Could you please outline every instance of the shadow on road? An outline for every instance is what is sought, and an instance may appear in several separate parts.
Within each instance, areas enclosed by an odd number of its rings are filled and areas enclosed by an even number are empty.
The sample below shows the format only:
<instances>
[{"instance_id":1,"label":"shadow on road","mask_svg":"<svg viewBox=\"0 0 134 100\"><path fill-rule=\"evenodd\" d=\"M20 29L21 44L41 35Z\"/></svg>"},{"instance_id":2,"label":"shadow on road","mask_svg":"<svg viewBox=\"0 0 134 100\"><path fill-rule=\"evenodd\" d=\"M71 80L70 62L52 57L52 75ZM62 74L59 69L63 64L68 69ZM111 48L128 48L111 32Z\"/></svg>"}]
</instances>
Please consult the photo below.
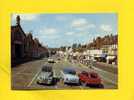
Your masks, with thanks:
<instances>
[{"instance_id":1,"label":"shadow on road","mask_svg":"<svg viewBox=\"0 0 134 100\"><path fill-rule=\"evenodd\" d=\"M102 84L96 85L91 84L87 85L88 87L93 88L104 88L104 85Z\"/></svg>"}]
</instances>

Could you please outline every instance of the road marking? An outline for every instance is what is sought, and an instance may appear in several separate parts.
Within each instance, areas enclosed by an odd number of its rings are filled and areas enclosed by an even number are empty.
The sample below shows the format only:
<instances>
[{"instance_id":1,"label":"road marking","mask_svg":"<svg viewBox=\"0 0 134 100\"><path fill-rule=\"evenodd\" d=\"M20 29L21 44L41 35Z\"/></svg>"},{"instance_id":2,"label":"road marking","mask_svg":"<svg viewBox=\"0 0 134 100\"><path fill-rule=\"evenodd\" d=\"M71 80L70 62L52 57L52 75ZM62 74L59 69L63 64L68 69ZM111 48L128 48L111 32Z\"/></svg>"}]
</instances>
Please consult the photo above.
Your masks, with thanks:
<instances>
[{"instance_id":1,"label":"road marking","mask_svg":"<svg viewBox=\"0 0 134 100\"><path fill-rule=\"evenodd\" d=\"M109 82L115 85L117 85L117 83L107 78L102 75L100 76L104 78L102 79L104 79Z\"/></svg>"},{"instance_id":2,"label":"road marking","mask_svg":"<svg viewBox=\"0 0 134 100\"><path fill-rule=\"evenodd\" d=\"M95 67L96 66L93 66L94 70L105 73L105 74L109 74L114 77L116 77L118 76L114 74L103 70ZM102 75L100 76L104 77L102 78L113 84L117 85L117 82L113 81L112 80L107 78ZM84 64L78 63L80 64L86 68L87 68L89 67L82 65Z\"/></svg>"},{"instance_id":3,"label":"road marking","mask_svg":"<svg viewBox=\"0 0 134 100\"><path fill-rule=\"evenodd\" d=\"M20 74L25 73L23 72L27 69L26 68L25 66L24 69L16 73L16 74ZM22 65L19 65L23 67L23 63Z\"/></svg>"},{"instance_id":4,"label":"road marking","mask_svg":"<svg viewBox=\"0 0 134 100\"><path fill-rule=\"evenodd\" d=\"M56 72L57 71L53 70L53 77L56 77Z\"/></svg>"},{"instance_id":5,"label":"road marking","mask_svg":"<svg viewBox=\"0 0 134 100\"><path fill-rule=\"evenodd\" d=\"M94 69L100 71L105 72L103 73L110 74L112 76L117 76L117 75L107 71L101 69L94 66L93 67Z\"/></svg>"},{"instance_id":6,"label":"road marking","mask_svg":"<svg viewBox=\"0 0 134 100\"><path fill-rule=\"evenodd\" d=\"M26 86L29 87L30 87L30 86L39 74L41 72L41 68L32 79L31 82Z\"/></svg>"},{"instance_id":7,"label":"road marking","mask_svg":"<svg viewBox=\"0 0 134 100\"><path fill-rule=\"evenodd\" d=\"M111 74L111 76L116 77L118 76L116 75L111 73L98 68L94 67L93 66L94 70L105 73L106 74ZM101 75L104 79L113 84L117 85L117 82L114 81L110 79L105 77L102 75Z\"/></svg>"},{"instance_id":8,"label":"road marking","mask_svg":"<svg viewBox=\"0 0 134 100\"><path fill-rule=\"evenodd\" d=\"M54 86L55 89L59 89L58 88L57 84L56 86Z\"/></svg>"},{"instance_id":9,"label":"road marking","mask_svg":"<svg viewBox=\"0 0 134 100\"><path fill-rule=\"evenodd\" d=\"M78 87L81 89L83 89L83 87L81 86Z\"/></svg>"}]
</instances>

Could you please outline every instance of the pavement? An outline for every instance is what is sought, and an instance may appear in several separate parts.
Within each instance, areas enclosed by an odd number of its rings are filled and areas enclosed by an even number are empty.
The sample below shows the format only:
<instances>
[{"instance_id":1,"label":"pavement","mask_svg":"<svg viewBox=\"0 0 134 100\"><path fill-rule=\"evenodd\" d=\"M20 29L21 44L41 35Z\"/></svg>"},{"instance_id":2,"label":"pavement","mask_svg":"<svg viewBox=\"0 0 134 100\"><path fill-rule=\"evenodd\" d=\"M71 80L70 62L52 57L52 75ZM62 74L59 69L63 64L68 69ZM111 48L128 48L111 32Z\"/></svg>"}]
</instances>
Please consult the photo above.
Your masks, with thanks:
<instances>
[{"instance_id":1,"label":"pavement","mask_svg":"<svg viewBox=\"0 0 134 100\"><path fill-rule=\"evenodd\" d=\"M11 69L11 87L13 90L32 89L51 89L49 90L58 89L93 89L97 87L92 87L77 85L66 85L61 81L57 82L57 84L48 86L49 85L41 85L37 84L37 78L39 75L41 71L42 67L43 64L47 64L47 58L43 58L45 59L40 59L32 61L23 64L17 65L19 66L13 67ZM52 58L56 60L56 63L52 64L53 68L54 72L55 70L55 75L58 77L60 75L60 71L65 68L68 67L74 68L76 71L78 73L82 71L89 71L93 70L99 74L102 79L104 87L104 89L114 89L118 88L118 84L117 86L118 80L118 76L116 72L117 71L112 71L115 69L110 69L110 71L105 68L103 70L102 64L101 67L99 67L95 64L94 65L92 68L92 69L87 67L87 66L81 64L77 62L78 63L72 63L65 59L57 60L57 56L56 58L55 56Z\"/></svg>"}]
</instances>

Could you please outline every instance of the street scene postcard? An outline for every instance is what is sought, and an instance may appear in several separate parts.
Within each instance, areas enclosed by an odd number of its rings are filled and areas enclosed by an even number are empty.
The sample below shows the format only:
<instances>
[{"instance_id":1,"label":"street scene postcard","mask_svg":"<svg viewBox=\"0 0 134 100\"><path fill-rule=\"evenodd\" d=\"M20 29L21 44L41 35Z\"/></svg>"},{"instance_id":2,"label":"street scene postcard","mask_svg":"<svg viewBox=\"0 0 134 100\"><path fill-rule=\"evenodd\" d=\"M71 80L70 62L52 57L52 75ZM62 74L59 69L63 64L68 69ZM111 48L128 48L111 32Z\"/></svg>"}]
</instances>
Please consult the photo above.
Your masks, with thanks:
<instances>
[{"instance_id":1,"label":"street scene postcard","mask_svg":"<svg viewBox=\"0 0 134 100\"><path fill-rule=\"evenodd\" d=\"M118 89L118 17L116 13L90 13L82 14L84 13L74 14L27 14L21 14L17 13L11 15L11 89L15 90L32 89L58 90L65 89L72 89L70 90L79 89Z\"/></svg>"}]
</instances>

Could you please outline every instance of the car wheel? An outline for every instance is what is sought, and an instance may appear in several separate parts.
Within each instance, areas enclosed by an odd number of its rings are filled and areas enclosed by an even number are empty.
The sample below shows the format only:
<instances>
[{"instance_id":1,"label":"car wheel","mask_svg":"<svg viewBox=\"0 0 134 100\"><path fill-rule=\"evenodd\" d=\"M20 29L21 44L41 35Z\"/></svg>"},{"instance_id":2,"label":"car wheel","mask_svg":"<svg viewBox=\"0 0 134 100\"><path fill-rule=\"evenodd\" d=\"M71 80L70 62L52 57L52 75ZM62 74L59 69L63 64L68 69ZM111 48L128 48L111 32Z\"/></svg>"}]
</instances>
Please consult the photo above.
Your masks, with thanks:
<instances>
[{"instance_id":1,"label":"car wheel","mask_svg":"<svg viewBox=\"0 0 134 100\"><path fill-rule=\"evenodd\" d=\"M99 84L98 88L99 87L100 88L104 88L104 85L103 84Z\"/></svg>"},{"instance_id":2,"label":"car wheel","mask_svg":"<svg viewBox=\"0 0 134 100\"><path fill-rule=\"evenodd\" d=\"M57 78L53 78L52 83L55 85L57 83L58 79Z\"/></svg>"},{"instance_id":3,"label":"car wheel","mask_svg":"<svg viewBox=\"0 0 134 100\"><path fill-rule=\"evenodd\" d=\"M54 85L55 83L55 78L53 78L51 82L51 85Z\"/></svg>"},{"instance_id":4,"label":"car wheel","mask_svg":"<svg viewBox=\"0 0 134 100\"><path fill-rule=\"evenodd\" d=\"M79 79L78 85L81 85L81 81Z\"/></svg>"},{"instance_id":5,"label":"car wheel","mask_svg":"<svg viewBox=\"0 0 134 100\"><path fill-rule=\"evenodd\" d=\"M38 80L37 83L38 84L40 85L41 84Z\"/></svg>"}]
</instances>

